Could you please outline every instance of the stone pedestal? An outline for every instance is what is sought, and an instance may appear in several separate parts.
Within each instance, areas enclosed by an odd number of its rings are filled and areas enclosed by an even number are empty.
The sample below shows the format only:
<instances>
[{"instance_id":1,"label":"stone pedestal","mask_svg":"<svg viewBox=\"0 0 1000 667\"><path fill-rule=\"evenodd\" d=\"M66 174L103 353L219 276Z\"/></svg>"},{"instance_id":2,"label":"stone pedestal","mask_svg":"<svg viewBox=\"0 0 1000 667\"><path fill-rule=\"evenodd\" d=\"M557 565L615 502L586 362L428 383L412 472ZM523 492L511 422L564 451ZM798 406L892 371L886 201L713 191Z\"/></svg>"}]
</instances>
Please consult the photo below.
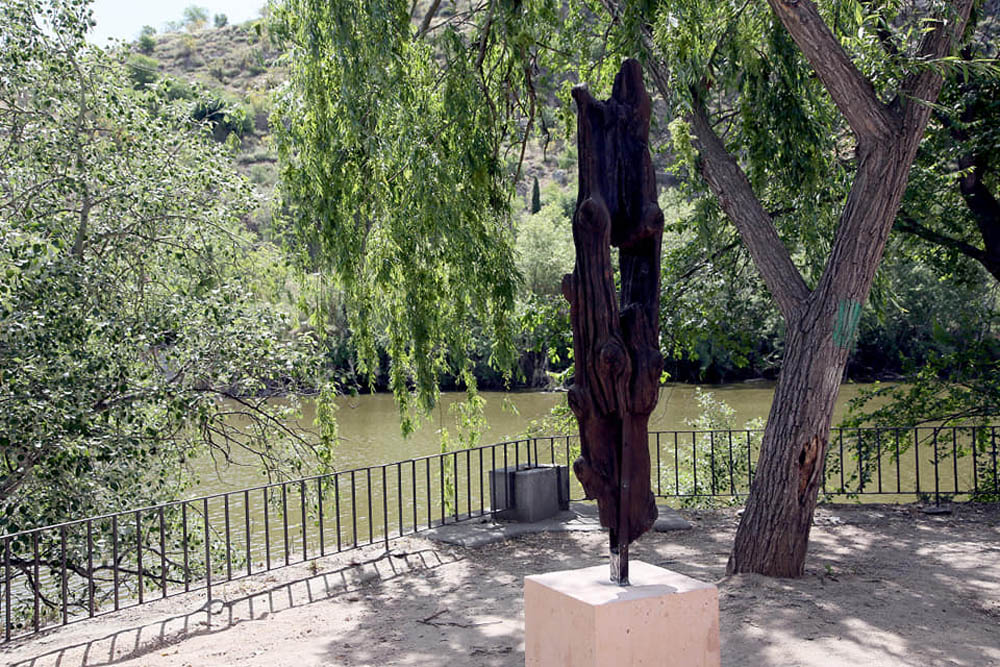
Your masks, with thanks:
<instances>
[{"instance_id":1,"label":"stone pedestal","mask_svg":"<svg viewBox=\"0 0 1000 667\"><path fill-rule=\"evenodd\" d=\"M631 587L621 587L610 583L608 565L525 577L525 653L527 667L623 667L627 666L674 667L719 667L720 660L718 594L716 587L677 573L639 561L631 561L629 568Z\"/></svg>"}]
</instances>

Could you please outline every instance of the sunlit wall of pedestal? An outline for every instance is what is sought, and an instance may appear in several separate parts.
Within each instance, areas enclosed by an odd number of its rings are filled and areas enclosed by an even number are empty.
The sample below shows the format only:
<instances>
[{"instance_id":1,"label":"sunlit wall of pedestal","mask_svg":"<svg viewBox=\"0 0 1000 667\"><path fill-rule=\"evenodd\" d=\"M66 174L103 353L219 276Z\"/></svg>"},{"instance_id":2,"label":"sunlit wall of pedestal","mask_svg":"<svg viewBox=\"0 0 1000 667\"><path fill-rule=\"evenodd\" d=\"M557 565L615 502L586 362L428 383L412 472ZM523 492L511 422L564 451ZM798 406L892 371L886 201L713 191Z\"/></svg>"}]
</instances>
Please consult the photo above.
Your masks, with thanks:
<instances>
[{"instance_id":1,"label":"sunlit wall of pedestal","mask_svg":"<svg viewBox=\"0 0 1000 667\"><path fill-rule=\"evenodd\" d=\"M718 594L716 586L640 561L632 561L629 565L630 587L620 587L610 582L608 565L529 576L525 578L525 653L527 667L620 667L633 666L666 667L718 667L720 663Z\"/></svg>"}]
</instances>

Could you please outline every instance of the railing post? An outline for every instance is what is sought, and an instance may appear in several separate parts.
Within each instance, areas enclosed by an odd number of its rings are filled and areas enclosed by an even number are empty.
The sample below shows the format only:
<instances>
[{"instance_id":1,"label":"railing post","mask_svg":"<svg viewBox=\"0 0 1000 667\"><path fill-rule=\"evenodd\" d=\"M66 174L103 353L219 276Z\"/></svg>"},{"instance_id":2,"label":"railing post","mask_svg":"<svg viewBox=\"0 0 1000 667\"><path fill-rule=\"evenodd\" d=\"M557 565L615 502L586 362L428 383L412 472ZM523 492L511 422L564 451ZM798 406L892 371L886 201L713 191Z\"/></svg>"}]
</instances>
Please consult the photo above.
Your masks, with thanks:
<instances>
[{"instance_id":1,"label":"railing post","mask_svg":"<svg viewBox=\"0 0 1000 667\"><path fill-rule=\"evenodd\" d=\"M318 477L316 481L317 491L317 501L319 532L320 556L321 557L325 556L324 521L324 520L322 486L323 478Z\"/></svg>"},{"instance_id":2,"label":"railing post","mask_svg":"<svg viewBox=\"0 0 1000 667\"><path fill-rule=\"evenodd\" d=\"M9 537L4 540L4 587L5 609L5 641L11 640L12 622L12 608L11 583L12 581L10 567L10 543L11 539ZM36 586L38 585L36 580Z\"/></svg>"},{"instance_id":3,"label":"railing post","mask_svg":"<svg viewBox=\"0 0 1000 667\"><path fill-rule=\"evenodd\" d=\"M231 536L230 515L230 506L229 493L223 495L224 501L224 521L226 552L226 564L227 582L232 580Z\"/></svg>"},{"instance_id":4,"label":"railing post","mask_svg":"<svg viewBox=\"0 0 1000 667\"><path fill-rule=\"evenodd\" d=\"M252 574L252 566L251 529L249 501L249 490L244 490L244 523L246 538L246 549L247 571L248 576Z\"/></svg>"},{"instance_id":5,"label":"railing post","mask_svg":"<svg viewBox=\"0 0 1000 667\"><path fill-rule=\"evenodd\" d=\"M205 566L206 570L206 623L207 627L211 628L212 602L212 576L210 546L210 533L208 500L206 496L203 501L204 537Z\"/></svg>"},{"instance_id":6,"label":"railing post","mask_svg":"<svg viewBox=\"0 0 1000 667\"><path fill-rule=\"evenodd\" d=\"M386 552L389 552L389 537L388 520L387 483L386 466L382 465L382 493L384 546Z\"/></svg>"},{"instance_id":7,"label":"railing post","mask_svg":"<svg viewBox=\"0 0 1000 667\"><path fill-rule=\"evenodd\" d=\"M66 532L66 525L60 526L61 554L61 591L62 613L62 625L68 624L68 592L67 569L67 555Z\"/></svg>"},{"instance_id":8,"label":"railing post","mask_svg":"<svg viewBox=\"0 0 1000 667\"><path fill-rule=\"evenodd\" d=\"M934 426L933 435L933 450L934 456L933 460L934 466L935 492L935 506L940 506L940 491L939 468L938 432L938 428Z\"/></svg>"},{"instance_id":9,"label":"railing post","mask_svg":"<svg viewBox=\"0 0 1000 667\"><path fill-rule=\"evenodd\" d=\"M88 518L87 525L87 557L88 561L87 565L88 579L88 613L89 617L93 617L95 613L95 591L94 576L93 553L93 529L92 520Z\"/></svg>"},{"instance_id":10,"label":"railing post","mask_svg":"<svg viewBox=\"0 0 1000 667\"><path fill-rule=\"evenodd\" d=\"M40 589L39 566L39 546L38 531L32 533L33 569L34 579L35 583L33 591L33 628L36 633L40 630Z\"/></svg>"},{"instance_id":11,"label":"railing post","mask_svg":"<svg viewBox=\"0 0 1000 667\"><path fill-rule=\"evenodd\" d=\"M300 483L300 506L302 533L302 546L303 562L308 560L307 533L306 491L306 484L304 479Z\"/></svg>"}]
</instances>

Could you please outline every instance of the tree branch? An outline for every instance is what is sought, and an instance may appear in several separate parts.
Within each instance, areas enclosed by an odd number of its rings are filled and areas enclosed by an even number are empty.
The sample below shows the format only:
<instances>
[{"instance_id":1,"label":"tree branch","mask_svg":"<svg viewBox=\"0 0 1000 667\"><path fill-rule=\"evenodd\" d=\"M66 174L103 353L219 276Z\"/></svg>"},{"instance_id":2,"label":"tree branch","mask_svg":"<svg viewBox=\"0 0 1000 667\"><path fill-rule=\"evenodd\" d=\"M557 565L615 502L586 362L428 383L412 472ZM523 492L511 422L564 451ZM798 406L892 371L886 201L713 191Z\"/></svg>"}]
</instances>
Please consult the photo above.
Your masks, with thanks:
<instances>
[{"instance_id":1,"label":"tree branch","mask_svg":"<svg viewBox=\"0 0 1000 667\"><path fill-rule=\"evenodd\" d=\"M857 149L857 171L841 217L827 264L815 291L834 299L848 298L864 301L867 297L874 274L881 260L885 243L897 214L912 163L923 135L931 111L930 104L909 103L915 90L927 101L936 101L942 82L941 76L932 70L926 69L917 74L919 81L909 79L891 108L898 109L900 99L907 102L900 112L890 113L894 117L900 119L899 132L881 143L859 142ZM958 13L957 22L941 22L922 40L920 54L927 58L942 57L950 48L952 35L960 35L968 18L973 0L958 0L953 6ZM846 271L848 278L836 277ZM783 0L768 0L772 5Z\"/></svg>"},{"instance_id":2,"label":"tree branch","mask_svg":"<svg viewBox=\"0 0 1000 667\"><path fill-rule=\"evenodd\" d=\"M442 1L440 0L434 0L423 19L417 34L418 39L427 33L430 27L431 22L436 14Z\"/></svg>"},{"instance_id":3,"label":"tree branch","mask_svg":"<svg viewBox=\"0 0 1000 667\"><path fill-rule=\"evenodd\" d=\"M834 102L858 137L866 139L887 139L898 131L899 121L885 104L879 100L871 82L861 74L820 16L814 3L809 0L768 0L768 4L792 37L830 94Z\"/></svg>"},{"instance_id":4,"label":"tree branch","mask_svg":"<svg viewBox=\"0 0 1000 667\"><path fill-rule=\"evenodd\" d=\"M953 48L959 43L970 15L974 0L957 0L946 5L950 15L936 18L934 29L925 34L918 49L917 59L924 62L939 59L950 54ZM930 112L929 105L920 103L935 101L943 84L943 77L932 67L923 67L906 78L900 90L899 99L906 103L904 123L907 127L926 120ZM912 99L918 103L909 103Z\"/></svg>"},{"instance_id":5,"label":"tree branch","mask_svg":"<svg viewBox=\"0 0 1000 667\"><path fill-rule=\"evenodd\" d=\"M796 318L803 303L808 299L810 291L777 233L772 220L754 193L744 173L712 128L703 107L697 106L689 117L701 161L701 172L725 212L737 228L768 288L775 299L786 321L791 322Z\"/></svg>"},{"instance_id":6,"label":"tree branch","mask_svg":"<svg viewBox=\"0 0 1000 667\"><path fill-rule=\"evenodd\" d=\"M735 225L755 264L786 321L793 321L808 298L810 291L777 233L772 220L755 194L743 170L727 150L708 119L704 107L696 104L695 111L687 118L693 130L701 164L701 172L726 214ZM659 58L648 58L645 66L657 90L665 100L670 100L670 78L666 66ZM643 45L651 55L656 52L649 26L644 26L642 34ZM601 1L614 20L618 15L618 6L614 0Z\"/></svg>"},{"instance_id":7,"label":"tree branch","mask_svg":"<svg viewBox=\"0 0 1000 667\"><path fill-rule=\"evenodd\" d=\"M923 225L910 216L906 215L900 215L894 227L899 231L916 236L932 243L955 250L982 263L986 258L985 252L964 241L938 232Z\"/></svg>"}]
</instances>

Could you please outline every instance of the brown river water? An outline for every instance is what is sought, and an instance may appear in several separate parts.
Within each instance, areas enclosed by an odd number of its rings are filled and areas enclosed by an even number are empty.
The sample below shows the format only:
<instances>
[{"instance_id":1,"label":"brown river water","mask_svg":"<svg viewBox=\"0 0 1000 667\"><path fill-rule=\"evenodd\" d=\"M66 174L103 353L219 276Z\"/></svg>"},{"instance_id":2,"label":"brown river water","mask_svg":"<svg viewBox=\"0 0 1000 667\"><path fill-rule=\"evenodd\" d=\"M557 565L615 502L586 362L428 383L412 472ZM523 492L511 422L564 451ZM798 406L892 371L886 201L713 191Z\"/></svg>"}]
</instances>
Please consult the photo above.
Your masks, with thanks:
<instances>
[{"instance_id":1,"label":"brown river water","mask_svg":"<svg viewBox=\"0 0 1000 667\"><path fill-rule=\"evenodd\" d=\"M442 427L455 436L457 419L448 407L464 399L464 392L444 393L436 410L408 437L402 436L398 410L391 394L380 394L343 397L338 403L337 419L342 440L334 455L334 469L341 470L383 464L438 453ZM558 392L482 392L489 429L482 435L481 444L489 444L522 437L530 421L544 417L552 407L565 400L565 394ZM746 422L757 417L766 419L774 393L774 382L751 381L744 383L700 387L735 409L734 427L742 428ZM650 420L650 431L689 429L688 422L699 417L700 409L695 399L697 385L669 384L661 389L660 400ZM186 496L240 489L261 484L263 480L258 470L252 467L234 466L217 471L208 457L191 462L200 481ZM845 414L847 402L869 384L845 384L841 388L833 420L835 426ZM314 415L314 405L307 400L303 406L303 422L311 425Z\"/></svg>"}]
</instances>

